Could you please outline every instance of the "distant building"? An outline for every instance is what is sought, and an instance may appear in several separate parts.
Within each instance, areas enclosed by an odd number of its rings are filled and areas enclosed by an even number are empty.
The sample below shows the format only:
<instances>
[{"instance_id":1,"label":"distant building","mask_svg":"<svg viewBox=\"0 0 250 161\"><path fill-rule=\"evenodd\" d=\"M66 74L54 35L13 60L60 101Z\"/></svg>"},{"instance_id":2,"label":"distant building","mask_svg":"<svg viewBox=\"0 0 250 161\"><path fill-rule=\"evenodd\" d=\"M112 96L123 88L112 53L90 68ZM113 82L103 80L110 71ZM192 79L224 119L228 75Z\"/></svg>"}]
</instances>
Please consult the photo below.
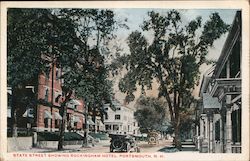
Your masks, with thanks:
<instances>
[{"instance_id":1,"label":"distant building","mask_svg":"<svg viewBox=\"0 0 250 161\"><path fill-rule=\"evenodd\" d=\"M200 97L202 98L202 102L200 110L199 145L200 152L219 153L240 153L242 140L241 141L242 122L241 118L242 114L241 99L242 95L241 94L241 61L242 57L241 44L241 27L242 23L241 18L241 13L242 12L238 11L234 19L231 29L229 33L218 61L215 66L208 70L203 77L200 93Z\"/></svg>"},{"instance_id":2,"label":"distant building","mask_svg":"<svg viewBox=\"0 0 250 161\"><path fill-rule=\"evenodd\" d=\"M112 108L110 104L106 104L105 103L104 108L107 114L105 116L104 121L105 129L108 133L117 134L128 134L139 135L140 133L138 125L138 122L135 120L134 115L134 110L125 106L121 105L117 100L113 100L112 105L113 103L113 107Z\"/></svg>"}]
</instances>

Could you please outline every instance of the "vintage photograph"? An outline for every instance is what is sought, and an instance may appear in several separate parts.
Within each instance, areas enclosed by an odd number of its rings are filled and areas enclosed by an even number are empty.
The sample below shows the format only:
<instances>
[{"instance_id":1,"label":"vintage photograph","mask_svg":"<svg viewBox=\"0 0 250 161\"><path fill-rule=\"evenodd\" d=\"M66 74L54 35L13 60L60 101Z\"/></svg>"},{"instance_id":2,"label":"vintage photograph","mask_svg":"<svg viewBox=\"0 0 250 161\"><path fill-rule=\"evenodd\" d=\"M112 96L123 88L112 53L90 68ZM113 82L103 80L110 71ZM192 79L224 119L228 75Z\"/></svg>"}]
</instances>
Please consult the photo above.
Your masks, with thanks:
<instances>
[{"instance_id":1,"label":"vintage photograph","mask_svg":"<svg viewBox=\"0 0 250 161\"><path fill-rule=\"evenodd\" d=\"M6 108L6 119L7 153L14 153L19 154L32 153L43 154L54 153L62 155L73 154L89 154L96 155L106 153L110 155L125 154L158 154L160 158L170 154L180 155L186 153L195 154L242 153L242 133L243 129L242 110L242 61L243 57L242 46L242 10L237 8L217 9L139 8L108 8L104 7L92 8L58 8L8 7L7 12L6 37L7 45L6 65L7 77L7 106L2 108Z\"/></svg>"}]
</instances>

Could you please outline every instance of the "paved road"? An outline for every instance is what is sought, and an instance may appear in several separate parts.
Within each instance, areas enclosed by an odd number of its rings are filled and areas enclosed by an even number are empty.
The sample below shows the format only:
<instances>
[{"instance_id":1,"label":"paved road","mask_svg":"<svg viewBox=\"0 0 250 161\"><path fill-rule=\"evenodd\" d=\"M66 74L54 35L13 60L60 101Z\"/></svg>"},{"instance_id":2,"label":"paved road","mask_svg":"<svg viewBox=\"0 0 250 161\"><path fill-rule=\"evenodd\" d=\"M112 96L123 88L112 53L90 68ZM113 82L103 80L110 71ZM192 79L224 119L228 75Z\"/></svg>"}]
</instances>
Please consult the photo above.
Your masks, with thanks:
<instances>
[{"instance_id":1,"label":"paved road","mask_svg":"<svg viewBox=\"0 0 250 161\"><path fill-rule=\"evenodd\" d=\"M150 153L154 152L158 152L161 149L167 146L169 146L173 143L171 141L167 141L168 140L164 141L160 141L160 143L155 145L151 145L146 142L140 142L136 144L140 147L140 152L142 153L146 153L150 152ZM109 153L109 144L107 145L98 146L90 148L85 148L79 149L75 152L79 152L94 153Z\"/></svg>"},{"instance_id":2,"label":"paved road","mask_svg":"<svg viewBox=\"0 0 250 161\"><path fill-rule=\"evenodd\" d=\"M21 152L25 152L44 153L54 153L52 152L61 153L110 153L109 148L109 144L111 143L107 140L108 141L103 141L97 144L96 146L88 148L84 148L80 145L77 145L65 146L65 149L61 151L57 151L57 149L43 148L33 148L28 150L18 151ZM153 145L151 145L146 142L142 141L137 143L137 144L140 148L140 153L153 153L157 152L161 153L178 152L184 153L182 152L189 152L196 153L199 151L195 151L194 145L183 145L183 149L184 150L180 151L171 150L172 141L170 140L162 140L164 141L160 141L159 144Z\"/></svg>"}]
</instances>

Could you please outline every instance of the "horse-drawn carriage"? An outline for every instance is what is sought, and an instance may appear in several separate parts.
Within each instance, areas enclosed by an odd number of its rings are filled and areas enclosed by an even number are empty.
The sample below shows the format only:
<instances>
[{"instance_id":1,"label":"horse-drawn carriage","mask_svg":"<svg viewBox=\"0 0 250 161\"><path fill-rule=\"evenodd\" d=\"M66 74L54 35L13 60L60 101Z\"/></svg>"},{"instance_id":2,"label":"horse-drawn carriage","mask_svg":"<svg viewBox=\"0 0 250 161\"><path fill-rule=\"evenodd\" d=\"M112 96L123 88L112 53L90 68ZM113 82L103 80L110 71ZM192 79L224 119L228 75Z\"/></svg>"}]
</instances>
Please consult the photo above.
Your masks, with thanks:
<instances>
[{"instance_id":1,"label":"horse-drawn carriage","mask_svg":"<svg viewBox=\"0 0 250 161\"><path fill-rule=\"evenodd\" d=\"M110 139L111 137L110 146L110 152L133 152L131 151L139 152L140 150L138 146L136 144L135 139L134 137L130 135L114 134L109 134Z\"/></svg>"}]
</instances>

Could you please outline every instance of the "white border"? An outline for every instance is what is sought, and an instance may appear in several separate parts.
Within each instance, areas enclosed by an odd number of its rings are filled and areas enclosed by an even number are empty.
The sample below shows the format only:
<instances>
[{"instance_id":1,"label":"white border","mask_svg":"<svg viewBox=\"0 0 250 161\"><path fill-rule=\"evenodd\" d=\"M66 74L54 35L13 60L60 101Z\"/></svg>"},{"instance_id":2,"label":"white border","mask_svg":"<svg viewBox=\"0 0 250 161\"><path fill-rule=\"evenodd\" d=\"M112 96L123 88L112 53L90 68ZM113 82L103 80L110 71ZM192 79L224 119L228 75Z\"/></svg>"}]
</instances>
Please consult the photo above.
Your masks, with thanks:
<instances>
[{"instance_id":1,"label":"white border","mask_svg":"<svg viewBox=\"0 0 250 161\"><path fill-rule=\"evenodd\" d=\"M242 79L242 127L242 154L217 154L177 153L179 154L171 153L167 153L165 159L157 159L160 160L197 160L213 160L219 161L223 160L232 161L238 160L243 161L249 161L249 36L249 3L246 1L153 1L96 1L79 1L75 2L65 1L55 2L57 1L52 1L48 2L1 2L1 55L0 59L1 87L0 101L1 105L1 113L0 117L1 121L0 127L1 131L0 136L1 141L0 152L0 157L4 160L52 160L52 159L37 157L33 158L13 158L11 153L7 153L7 144L6 133L7 121L5 116L7 116L7 99L6 95L7 91L6 84L6 78L7 74L6 65L6 53L7 49L6 34L6 15L8 7L39 8L73 8L71 7L78 8L165 8L188 9L242 9L242 23L243 21L242 30ZM123 158L66 158L64 159L83 160L101 160L105 159L110 160L139 160L139 159ZM64 158L53 158L53 160L61 160ZM151 159L140 159L141 160L153 160Z\"/></svg>"}]
</instances>

